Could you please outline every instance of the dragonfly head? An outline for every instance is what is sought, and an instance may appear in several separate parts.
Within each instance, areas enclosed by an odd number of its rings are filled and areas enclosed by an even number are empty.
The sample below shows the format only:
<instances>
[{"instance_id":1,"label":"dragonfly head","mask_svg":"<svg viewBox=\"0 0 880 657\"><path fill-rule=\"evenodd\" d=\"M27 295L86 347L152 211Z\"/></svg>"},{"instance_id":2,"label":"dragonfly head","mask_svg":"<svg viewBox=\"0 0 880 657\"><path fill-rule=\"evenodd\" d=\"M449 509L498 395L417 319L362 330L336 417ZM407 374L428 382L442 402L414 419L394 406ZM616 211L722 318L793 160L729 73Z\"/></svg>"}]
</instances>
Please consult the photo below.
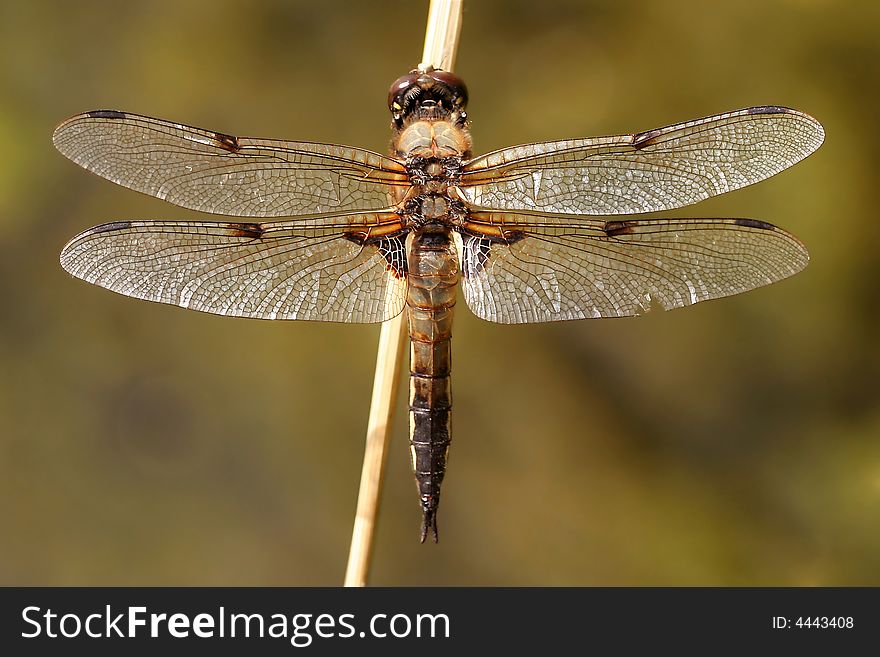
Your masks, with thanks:
<instances>
[{"instance_id":1,"label":"dragonfly head","mask_svg":"<svg viewBox=\"0 0 880 657\"><path fill-rule=\"evenodd\" d=\"M399 78L391 85L388 96L388 104L396 127L401 128L409 117L444 120L463 125L467 118L465 110L468 98L466 86L459 77L447 71L429 69L424 71L415 70Z\"/></svg>"}]
</instances>

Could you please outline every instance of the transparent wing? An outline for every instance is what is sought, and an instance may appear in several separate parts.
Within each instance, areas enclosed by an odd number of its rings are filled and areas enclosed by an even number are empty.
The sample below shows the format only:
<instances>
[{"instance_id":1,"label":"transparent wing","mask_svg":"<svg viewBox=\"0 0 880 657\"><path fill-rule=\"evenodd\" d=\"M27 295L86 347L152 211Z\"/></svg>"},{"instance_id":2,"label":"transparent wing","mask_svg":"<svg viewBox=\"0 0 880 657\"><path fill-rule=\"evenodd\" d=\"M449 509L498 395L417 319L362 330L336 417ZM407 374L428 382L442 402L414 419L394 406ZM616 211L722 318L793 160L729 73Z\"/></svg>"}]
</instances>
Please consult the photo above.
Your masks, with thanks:
<instances>
[{"instance_id":1,"label":"transparent wing","mask_svg":"<svg viewBox=\"0 0 880 657\"><path fill-rule=\"evenodd\" d=\"M467 200L475 206L501 210L540 210L548 212L594 215L632 214L667 210L680 207L760 181L793 165L817 149L824 140L824 129L815 119L798 111L782 107L763 106L745 109L635 134L528 144L496 151L471 160L465 165L460 188Z\"/></svg>"},{"instance_id":2,"label":"transparent wing","mask_svg":"<svg viewBox=\"0 0 880 657\"><path fill-rule=\"evenodd\" d=\"M494 213L478 213L461 238L463 288L468 306L480 318L499 323L523 323L639 315L655 308L670 309L743 292L791 276L807 265L808 251L795 237L769 223L748 219L658 219L603 222L569 217L570 226L560 225L560 219L542 223L542 217Z\"/></svg>"},{"instance_id":3,"label":"transparent wing","mask_svg":"<svg viewBox=\"0 0 880 657\"><path fill-rule=\"evenodd\" d=\"M237 216L266 218L342 211L378 210L391 206L390 195L395 187L409 185L403 166L397 161L366 150L334 145L236 137L153 118L115 111L101 110L74 116L56 127L53 142L60 152L87 170L121 185L165 200L180 206L204 212Z\"/></svg>"},{"instance_id":4,"label":"transparent wing","mask_svg":"<svg viewBox=\"0 0 880 657\"><path fill-rule=\"evenodd\" d=\"M124 295L222 315L267 319L297 319L364 323L388 320L403 311L406 292L404 234L389 234L397 215L358 216L357 228L344 221L335 227L319 226L304 227L292 222L262 223L235 223L148 221L115 222L97 226L73 238L62 251L61 264L70 274ZM368 238L369 233L384 231L385 237ZM370 221L372 228L362 228Z\"/></svg>"}]
</instances>

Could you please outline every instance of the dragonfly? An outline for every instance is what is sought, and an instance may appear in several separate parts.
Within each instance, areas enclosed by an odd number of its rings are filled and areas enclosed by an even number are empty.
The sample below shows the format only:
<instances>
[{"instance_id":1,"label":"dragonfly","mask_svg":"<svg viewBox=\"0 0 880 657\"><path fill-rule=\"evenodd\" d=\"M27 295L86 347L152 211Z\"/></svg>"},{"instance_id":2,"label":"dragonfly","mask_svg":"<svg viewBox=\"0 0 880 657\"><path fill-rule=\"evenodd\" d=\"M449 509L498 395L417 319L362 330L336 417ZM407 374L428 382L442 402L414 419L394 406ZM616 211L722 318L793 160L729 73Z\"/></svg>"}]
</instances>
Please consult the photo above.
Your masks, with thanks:
<instances>
[{"instance_id":1,"label":"dragonfly","mask_svg":"<svg viewBox=\"0 0 880 657\"><path fill-rule=\"evenodd\" d=\"M631 217L675 209L761 181L799 162L823 144L822 124L803 112L780 106L757 106L631 134L524 144L474 156L467 112L468 91L462 79L450 72L426 67L412 71L393 82L387 98L392 120L392 141L389 155L344 145L241 137L116 110L89 111L62 122L54 132L54 146L76 164L110 181L185 208L226 217L206 221L133 220L104 223L75 236L61 251L60 264L72 275L123 295L233 317L363 323L384 322L406 312L411 346L409 413L411 455L422 515L419 537L437 539L437 513L450 444L452 319L459 285L470 311L486 321L508 324L635 316L741 293L789 277L808 265L809 253L797 237L759 219Z\"/></svg>"}]
</instances>

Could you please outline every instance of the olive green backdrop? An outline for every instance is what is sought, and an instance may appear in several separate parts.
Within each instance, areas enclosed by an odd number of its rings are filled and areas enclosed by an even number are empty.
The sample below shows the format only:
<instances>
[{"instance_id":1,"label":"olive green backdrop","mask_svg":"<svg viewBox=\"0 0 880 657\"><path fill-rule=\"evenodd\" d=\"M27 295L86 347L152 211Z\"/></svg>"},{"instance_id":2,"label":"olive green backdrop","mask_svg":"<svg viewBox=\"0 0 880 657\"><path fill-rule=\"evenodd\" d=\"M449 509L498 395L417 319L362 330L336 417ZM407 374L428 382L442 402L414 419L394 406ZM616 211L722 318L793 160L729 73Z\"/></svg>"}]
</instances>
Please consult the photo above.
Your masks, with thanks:
<instances>
[{"instance_id":1,"label":"olive green backdrop","mask_svg":"<svg viewBox=\"0 0 880 657\"><path fill-rule=\"evenodd\" d=\"M878 219L880 3L810 0L755 3L495 1L468 0L457 67L469 86L476 153L527 141L636 131L750 105L784 103L822 120L828 140L816 155L771 180L676 213L680 216L742 216L771 221L797 234L811 248L812 264L795 278L745 295L642 318L514 327L482 323L460 303L454 342L454 442L440 516L441 544L418 545L419 510L408 459L404 392L398 402L374 565L374 584L541 585L880 585L880 375ZM53 125L79 111L114 107L235 134L345 143L385 151L389 139L386 87L420 60L427 2L169 1L149 2L2 2L0 15L0 584L50 585L335 585L342 580L356 499L378 327L227 319L129 299L70 278L56 262L67 238L108 219L198 217L89 175L53 151Z\"/></svg>"}]
</instances>

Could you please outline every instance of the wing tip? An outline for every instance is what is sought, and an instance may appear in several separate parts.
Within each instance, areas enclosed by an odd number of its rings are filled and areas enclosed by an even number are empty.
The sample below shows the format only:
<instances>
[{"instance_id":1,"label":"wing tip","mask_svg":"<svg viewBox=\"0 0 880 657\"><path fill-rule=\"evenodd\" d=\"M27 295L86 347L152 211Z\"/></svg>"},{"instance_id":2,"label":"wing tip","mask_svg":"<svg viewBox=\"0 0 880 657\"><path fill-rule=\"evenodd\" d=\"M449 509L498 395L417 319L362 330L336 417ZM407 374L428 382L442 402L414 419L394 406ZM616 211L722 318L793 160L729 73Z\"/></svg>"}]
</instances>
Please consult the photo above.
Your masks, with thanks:
<instances>
[{"instance_id":1,"label":"wing tip","mask_svg":"<svg viewBox=\"0 0 880 657\"><path fill-rule=\"evenodd\" d=\"M88 229L76 235L67 242L62 249L59 256L59 262L64 269L75 276L80 277L68 267L69 262L68 259L75 246L90 236L113 231L130 229L133 225L133 221L113 221L101 224Z\"/></svg>"},{"instance_id":2,"label":"wing tip","mask_svg":"<svg viewBox=\"0 0 880 657\"><path fill-rule=\"evenodd\" d=\"M53 143L60 151L64 152L59 144L59 139L66 129L75 124L85 119L96 119L119 120L130 118L131 114L123 111L110 109L100 109L80 113L69 117L57 125L54 130L52 137Z\"/></svg>"},{"instance_id":3,"label":"wing tip","mask_svg":"<svg viewBox=\"0 0 880 657\"><path fill-rule=\"evenodd\" d=\"M790 232L774 224L761 220L745 218L732 218L730 219L721 219L721 221L731 221L737 226L758 230L766 231L774 233L788 241L799 253L802 257L797 262L792 264L792 275L804 269L810 261L810 254L805 244L796 236Z\"/></svg>"},{"instance_id":4,"label":"wing tip","mask_svg":"<svg viewBox=\"0 0 880 657\"><path fill-rule=\"evenodd\" d=\"M806 148L805 157L815 151L824 143L825 137L825 130L821 122L811 115L805 112L787 106L779 105L763 105L746 108L744 111L750 115L788 115L802 120L814 130L814 138L809 144L805 144Z\"/></svg>"}]
</instances>

